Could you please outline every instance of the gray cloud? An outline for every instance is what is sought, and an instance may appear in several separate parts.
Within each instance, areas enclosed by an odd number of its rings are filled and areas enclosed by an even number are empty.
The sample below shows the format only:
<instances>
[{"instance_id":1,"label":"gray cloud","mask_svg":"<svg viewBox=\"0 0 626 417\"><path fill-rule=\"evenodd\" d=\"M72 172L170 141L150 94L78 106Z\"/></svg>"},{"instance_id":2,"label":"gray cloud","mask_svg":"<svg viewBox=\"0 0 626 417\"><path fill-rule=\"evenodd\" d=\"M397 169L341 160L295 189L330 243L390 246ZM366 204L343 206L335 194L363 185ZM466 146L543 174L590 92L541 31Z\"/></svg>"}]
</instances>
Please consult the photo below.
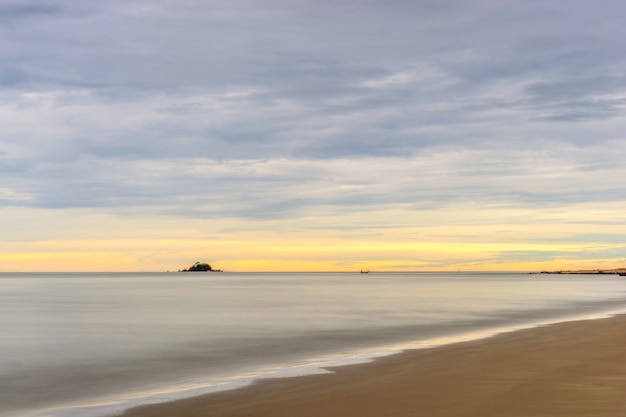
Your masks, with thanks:
<instances>
[{"instance_id":1,"label":"gray cloud","mask_svg":"<svg viewBox=\"0 0 626 417\"><path fill-rule=\"evenodd\" d=\"M0 4L0 19L9 21L23 19L32 17L56 15L62 10L59 5L42 3L18 2L9 2L7 3Z\"/></svg>"},{"instance_id":2,"label":"gray cloud","mask_svg":"<svg viewBox=\"0 0 626 417\"><path fill-rule=\"evenodd\" d=\"M511 204L570 204L584 200L613 201L625 198L623 185L603 178L624 173L616 156L623 147L625 85L622 41L626 32L620 20L626 6L616 1L589 2L399 1L177 1L80 3L60 0L41 3L5 3L1 4L0 117L0 165L1 205L32 205L40 207L154 207L155 211L197 216L294 216L312 207L332 206L349 209L388 204L450 204L461 201L500 202ZM354 161L354 170L336 171ZM531 164L529 153L544 163Z\"/></svg>"}]
</instances>

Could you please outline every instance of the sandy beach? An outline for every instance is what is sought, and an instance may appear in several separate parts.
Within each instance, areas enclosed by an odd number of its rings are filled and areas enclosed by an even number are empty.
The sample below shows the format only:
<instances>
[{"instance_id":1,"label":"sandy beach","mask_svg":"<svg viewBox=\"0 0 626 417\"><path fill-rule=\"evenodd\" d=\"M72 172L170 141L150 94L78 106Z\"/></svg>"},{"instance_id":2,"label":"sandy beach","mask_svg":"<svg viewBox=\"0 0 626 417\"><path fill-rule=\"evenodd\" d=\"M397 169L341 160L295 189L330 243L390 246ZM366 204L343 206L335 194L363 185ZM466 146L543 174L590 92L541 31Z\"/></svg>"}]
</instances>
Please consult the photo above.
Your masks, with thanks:
<instances>
[{"instance_id":1,"label":"sandy beach","mask_svg":"<svg viewBox=\"0 0 626 417\"><path fill-rule=\"evenodd\" d=\"M267 417L294 416L389 417L393 416L464 417L506 416L545 417L565 416L622 417L626 414L626 316L622 315L613 318L565 323L514 332L476 341L406 352L369 363L336 368L333 373L263 381L245 388L168 403L146 406L127 411L124 417L209 417L244 416Z\"/></svg>"}]
</instances>

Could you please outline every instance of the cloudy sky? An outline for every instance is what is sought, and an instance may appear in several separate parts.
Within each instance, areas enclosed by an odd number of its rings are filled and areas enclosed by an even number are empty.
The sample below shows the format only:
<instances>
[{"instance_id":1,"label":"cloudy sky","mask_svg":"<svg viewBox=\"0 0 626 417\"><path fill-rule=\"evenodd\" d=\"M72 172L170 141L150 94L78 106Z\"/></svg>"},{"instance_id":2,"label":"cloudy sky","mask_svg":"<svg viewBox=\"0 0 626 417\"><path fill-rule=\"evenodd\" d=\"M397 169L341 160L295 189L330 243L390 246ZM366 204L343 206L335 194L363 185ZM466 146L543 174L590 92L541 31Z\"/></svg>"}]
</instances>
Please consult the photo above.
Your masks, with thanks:
<instances>
[{"instance_id":1,"label":"cloudy sky","mask_svg":"<svg viewBox=\"0 0 626 417\"><path fill-rule=\"evenodd\" d=\"M626 266L626 3L621 0L446 0L118 0L96 1L54 0L0 0L0 271L161 271L178 269L200 260L230 271L295 270L533 270Z\"/></svg>"}]
</instances>

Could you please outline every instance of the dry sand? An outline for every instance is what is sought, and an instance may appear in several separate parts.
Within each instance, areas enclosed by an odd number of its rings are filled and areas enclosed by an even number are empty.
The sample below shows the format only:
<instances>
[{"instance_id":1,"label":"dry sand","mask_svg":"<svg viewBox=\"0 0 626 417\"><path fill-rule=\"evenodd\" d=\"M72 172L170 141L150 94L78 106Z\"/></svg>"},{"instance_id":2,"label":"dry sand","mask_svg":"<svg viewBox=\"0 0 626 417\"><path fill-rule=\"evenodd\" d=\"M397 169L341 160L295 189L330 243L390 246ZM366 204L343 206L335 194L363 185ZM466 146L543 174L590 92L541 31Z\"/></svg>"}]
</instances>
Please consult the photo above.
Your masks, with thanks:
<instances>
[{"instance_id":1,"label":"dry sand","mask_svg":"<svg viewBox=\"0 0 626 417\"><path fill-rule=\"evenodd\" d=\"M264 381L245 388L168 403L141 407L127 412L126 417L222 417L228 416L288 417L392 417L396 416L453 417L550 417L565 416L626 417L626 315L613 318L565 323L510 333L488 339L402 353L370 363L336 368L334 373Z\"/></svg>"}]
</instances>

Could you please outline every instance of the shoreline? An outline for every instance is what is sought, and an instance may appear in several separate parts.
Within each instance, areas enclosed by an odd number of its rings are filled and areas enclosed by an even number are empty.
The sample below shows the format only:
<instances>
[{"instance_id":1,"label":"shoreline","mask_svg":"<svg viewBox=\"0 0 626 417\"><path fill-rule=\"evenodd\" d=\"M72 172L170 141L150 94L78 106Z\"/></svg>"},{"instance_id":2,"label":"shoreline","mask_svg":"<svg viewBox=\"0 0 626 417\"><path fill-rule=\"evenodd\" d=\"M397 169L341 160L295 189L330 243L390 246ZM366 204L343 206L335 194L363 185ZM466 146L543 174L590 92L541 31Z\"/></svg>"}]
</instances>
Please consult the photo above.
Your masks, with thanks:
<instances>
[{"instance_id":1,"label":"shoreline","mask_svg":"<svg viewBox=\"0 0 626 417\"><path fill-rule=\"evenodd\" d=\"M545 274L568 275L615 275L622 276L626 275L626 268L615 268L613 269L593 269L571 270L543 271L539 272L533 272L530 274Z\"/></svg>"},{"instance_id":2,"label":"shoreline","mask_svg":"<svg viewBox=\"0 0 626 417\"><path fill-rule=\"evenodd\" d=\"M612 317L563 322L508 332L481 339L428 348L411 350L376 359L370 362L331 368L332 373L259 380L248 386L164 403L145 405L127 410L122 417L168 417L174 415L182 417L222 417L246 416L255 417L341 415L346 416L414 416L417 411L433 416L447 417L497 415L505 411L507 416L614 416L626 415L626 315L620 314Z\"/></svg>"}]
</instances>

